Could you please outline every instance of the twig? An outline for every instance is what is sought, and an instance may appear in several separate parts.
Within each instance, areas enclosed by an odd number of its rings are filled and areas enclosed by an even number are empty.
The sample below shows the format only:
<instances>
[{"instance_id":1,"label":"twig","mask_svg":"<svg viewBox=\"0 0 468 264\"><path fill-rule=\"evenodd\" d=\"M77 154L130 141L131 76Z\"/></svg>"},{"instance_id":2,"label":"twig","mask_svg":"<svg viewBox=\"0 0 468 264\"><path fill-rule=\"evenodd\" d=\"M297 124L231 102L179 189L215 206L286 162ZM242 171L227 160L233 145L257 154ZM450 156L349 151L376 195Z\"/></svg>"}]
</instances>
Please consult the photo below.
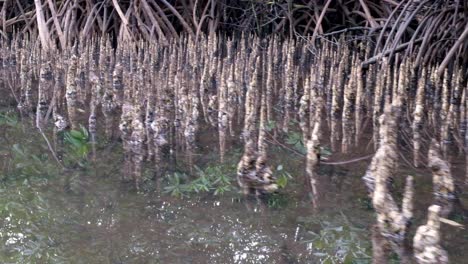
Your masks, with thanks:
<instances>
[{"instance_id":1,"label":"twig","mask_svg":"<svg viewBox=\"0 0 468 264\"><path fill-rule=\"evenodd\" d=\"M349 160L343 161L320 161L321 164L330 165L341 165L348 164L364 160L372 158L374 155L375 154L370 154L365 156ZM272 137L273 141L266 139L268 142L279 145L279 146L291 151L291 152L302 157L306 157L307 156L293 149L286 145L281 143ZM272 135L267 132L267 134Z\"/></svg>"},{"instance_id":2,"label":"twig","mask_svg":"<svg viewBox=\"0 0 468 264\"><path fill-rule=\"evenodd\" d=\"M362 67L366 67L371 64L375 63L380 59L385 56L388 55L393 52L398 52L403 50L413 43L418 43L422 41L423 39L424 38L419 38L413 42L411 41L401 44L394 49L385 51L376 55L362 63Z\"/></svg>"},{"instance_id":3,"label":"twig","mask_svg":"<svg viewBox=\"0 0 468 264\"><path fill-rule=\"evenodd\" d=\"M279 146L284 148L292 152L297 155L298 155L302 157L306 157L305 155L285 145L279 142L273 138L274 141L273 141L266 139L266 141L271 143L279 145Z\"/></svg>"},{"instance_id":4,"label":"twig","mask_svg":"<svg viewBox=\"0 0 468 264\"><path fill-rule=\"evenodd\" d=\"M366 30L373 31L384 28L382 27L371 28L369 27L359 27L359 26L357 27L346 28L344 29L335 31L323 34L318 35L321 36L327 36L344 33L351 31L358 30Z\"/></svg>"},{"instance_id":5,"label":"twig","mask_svg":"<svg viewBox=\"0 0 468 264\"><path fill-rule=\"evenodd\" d=\"M364 160L372 158L375 155L373 154L369 154L369 155L353 159L345 161L336 161L332 162L328 161L320 161L320 163L328 165L341 165L348 164Z\"/></svg>"},{"instance_id":6,"label":"twig","mask_svg":"<svg viewBox=\"0 0 468 264\"><path fill-rule=\"evenodd\" d=\"M40 126L37 126L38 129L40 133L46 142L50 152L51 152L54 158L59 165L64 169L66 169L66 167L61 163L52 147L51 143L50 142Z\"/></svg>"}]
</instances>

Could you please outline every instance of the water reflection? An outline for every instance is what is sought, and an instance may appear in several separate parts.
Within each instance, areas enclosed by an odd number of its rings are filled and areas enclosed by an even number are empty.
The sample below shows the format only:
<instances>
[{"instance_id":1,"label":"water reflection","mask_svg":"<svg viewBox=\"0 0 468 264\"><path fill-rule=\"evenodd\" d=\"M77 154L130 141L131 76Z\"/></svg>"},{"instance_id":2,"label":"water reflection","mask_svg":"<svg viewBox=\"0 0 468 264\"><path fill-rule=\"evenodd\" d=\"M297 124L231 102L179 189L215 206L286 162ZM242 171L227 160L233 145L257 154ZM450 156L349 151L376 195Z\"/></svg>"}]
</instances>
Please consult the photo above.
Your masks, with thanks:
<instances>
[{"instance_id":1,"label":"water reflection","mask_svg":"<svg viewBox=\"0 0 468 264\"><path fill-rule=\"evenodd\" d=\"M315 205L302 196L308 190L301 180L290 181L288 188L277 195L271 195L268 199L246 198L234 192L221 196L201 194L182 198L173 198L158 191L137 193L128 185L118 183L119 171L117 164L121 164L123 160L115 155L96 155L103 162L91 173L82 173L41 181L27 180L23 183L2 183L0 205L15 201L7 206L0 207L0 262L5 263L310 263L345 262L370 263L374 255L374 263L383 263L377 251L385 252L385 246L371 234L371 227L375 222L373 212L358 204L365 192L358 174L362 172L366 164L354 171L324 165L316 170L316 197L320 196ZM451 238L446 240L458 242L445 247L452 258L453 251L461 252L467 238L461 236L457 239ZM453 256L454 263L463 258L462 252ZM293 172L294 177L300 177L301 172ZM71 187L64 190L64 184Z\"/></svg>"},{"instance_id":2,"label":"water reflection","mask_svg":"<svg viewBox=\"0 0 468 264\"><path fill-rule=\"evenodd\" d=\"M80 261L84 263L105 263L109 262L124 263L274 263L316 263L331 256L354 252L356 245L362 245L362 252L366 252L366 230L350 229L351 223L341 217L313 216L310 206L306 203L289 202L286 208L270 208L267 202L254 199L240 199L237 195L218 198L209 197L187 198L183 200L154 194L139 195L131 192L121 192L110 179L96 179L99 183L93 181L82 193L71 195L65 194L60 184L36 189L43 197L48 209L48 217L43 220L33 220L38 227L36 236L48 236L55 242L50 244L37 242L42 257L29 258L29 262L36 260L57 260L52 257L48 258L43 254L54 254L68 261ZM17 226L2 224L3 245L17 247L8 249L11 255L16 250L22 254L26 252L25 244L36 239L22 234L19 230L25 230L26 224L21 219L9 219ZM344 245L338 245L336 241L345 241L354 248L349 247L348 252L341 251Z\"/></svg>"}]
</instances>

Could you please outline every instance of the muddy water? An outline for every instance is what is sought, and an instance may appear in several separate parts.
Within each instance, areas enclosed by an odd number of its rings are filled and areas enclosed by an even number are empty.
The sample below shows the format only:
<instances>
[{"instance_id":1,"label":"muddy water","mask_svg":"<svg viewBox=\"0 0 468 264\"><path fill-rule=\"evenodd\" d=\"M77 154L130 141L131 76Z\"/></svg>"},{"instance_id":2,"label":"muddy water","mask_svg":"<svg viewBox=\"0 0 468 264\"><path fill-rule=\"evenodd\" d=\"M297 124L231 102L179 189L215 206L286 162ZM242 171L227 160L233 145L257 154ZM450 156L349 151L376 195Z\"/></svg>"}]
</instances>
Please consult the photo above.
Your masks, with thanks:
<instances>
[{"instance_id":1,"label":"muddy water","mask_svg":"<svg viewBox=\"0 0 468 264\"><path fill-rule=\"evenodd\" d=\"M0 190L0 263L371 263L370 228L375 221L361 178L369 160L341 166L321 166L318 194L311 195L304 186L304 168L302 157L272 145L272 165L281 165L292 177L281 193L262 200L243 197L234 190L218 197L210 194L193 194L180 199L161 192L168 183L163 179L151 180L151 168L145 171L146 179L143 190L138 193L131 186L120 182L123 156L120 143L98 145L97 163L81 170L60 171L49 156L46 145L32 129L18 124L2 124L0 128L1 181ZM468 232L444 226L444 247L448 250L452 263L463 263L468 257ZM426 172L404 169L398 173L415 175L418 188L415 227L425 219L424 212L430 202L430 176ZM208 138L201 137L197 165L202 168L217 163L217 154ZM234 179L234 166L240 150L233 145L227 162L232 169L228 175ZM333 160L349 159L364 154L363 150L349 156L332 155ZM463 163L454 163L454 171L460 178L463 174ZM25 158L15 152L16 147L27 153ZM392 263L398 263L397 257L392 256Z\"/></svg>"}]
</instances>

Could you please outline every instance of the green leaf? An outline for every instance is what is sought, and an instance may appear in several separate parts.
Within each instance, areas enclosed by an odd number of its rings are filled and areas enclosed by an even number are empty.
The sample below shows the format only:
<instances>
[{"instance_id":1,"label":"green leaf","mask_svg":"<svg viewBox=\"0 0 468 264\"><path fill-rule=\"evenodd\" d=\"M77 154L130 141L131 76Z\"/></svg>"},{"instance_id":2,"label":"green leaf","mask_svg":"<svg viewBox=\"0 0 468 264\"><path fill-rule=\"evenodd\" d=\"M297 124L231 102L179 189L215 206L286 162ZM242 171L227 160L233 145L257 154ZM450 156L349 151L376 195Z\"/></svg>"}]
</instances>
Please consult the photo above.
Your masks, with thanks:
<instances>
[{"instance_id":1,"label":"green leaf","mask_svg":"<svg viewBox=\"0 0 468 264\"><path fill-rule=\"evenodd\" d=\"M286 139L286 143L290 145L294 145L297 141L293 138L289 137L287 138Z\"/></svg>"},{"instance_id":2,"label":"green leaf","mask_svg":"<svg viewBox=\"0 0 468 264\"><path fill-rule=\"evenodd\" d=\"M332 153L330 149L328 148L322 147L321 146L320 151L321 156L328 156L332 155Z\"/></svg>"},{"instance_id":3,"label":"green leaf","mask_svg":"<svg viewBox=\"0 0 468 264\"><path fill-rule=\"evenodd\" d=\"M72 137L78 139L82 139L83 137L82 133L80 132L82 131L72 130L68 133L72 136Z\"/></svg>"},{"instance_id":4,"label":"green leaf","mask_svg":"<svg viewBox=\"0 0 468 264\"><path fill-rule=\"evenodd\" d=\"M12 149L15 155L17 155L21 157L25 157L26 155L24 151L23 151L19 145L20 144L14 144Z\"/></svg>"},{"instance_id":5,"label":"green leaf","mask_svg":"<svg viewBox=\"0 0 468 264\"><path fill-rule=\"evenodd\" d=\"M283 174L284 175L282 175L278 178L276 182L279 188L285 188L288 182L288 180L287 176Z\"/></svg>"},{"instance_id":6,"label":"green leaf","mask_svg":"<svg viewBox=\"0 0 468 264\"><path fill-rule=\"evenodd\" d=\"M81 132L84 139L88 140L89 138L89 133L87 129L83 126L81 124L80 128L81 126Z\"/></svg>"},{"instance_id":7,"label":"green leaf","mask_svg":"<svg viewBox=\"0 0 468 264\"><path fill-rule=\"evenodd\" d=\"M301 143L303 142L299 142L294 146L296 150L303 154L306 154L307 152L306 147Z\"/></svg>"},{"instance_id":8,"label":"green leaf","mask_svg":"<svg viewBox=\"0 0 468 264\"><path fill-rule=\"evenodd\" d=\"M221 195L225 193L228 189L229 188L228 186L224 187L221 186L221 187L216 188L215 193L214 191L214 195Z\"/></svg>"},{"instance_id":9,"label":"green leaf","mask_svg":"<svg viewBox=\"0 0 468 264\"><path fill-rule=\"evenodd\" d=\"M71 135L67 133L65 137L65 141L68 143L73 145L74 146L78 147L82 144L80 140L71 136Z\"/></svg>"},{"instance_id":10,"label":"green leaf","mask_svg":"<svg viewBox=\"0 0 468 264\"><path fill-rule=\"evenodd\" d=\"M266 126L266 130L269 132L271 132L276 126L276 122L274 121L269 121Z\"/></svg>"}]
</instances>

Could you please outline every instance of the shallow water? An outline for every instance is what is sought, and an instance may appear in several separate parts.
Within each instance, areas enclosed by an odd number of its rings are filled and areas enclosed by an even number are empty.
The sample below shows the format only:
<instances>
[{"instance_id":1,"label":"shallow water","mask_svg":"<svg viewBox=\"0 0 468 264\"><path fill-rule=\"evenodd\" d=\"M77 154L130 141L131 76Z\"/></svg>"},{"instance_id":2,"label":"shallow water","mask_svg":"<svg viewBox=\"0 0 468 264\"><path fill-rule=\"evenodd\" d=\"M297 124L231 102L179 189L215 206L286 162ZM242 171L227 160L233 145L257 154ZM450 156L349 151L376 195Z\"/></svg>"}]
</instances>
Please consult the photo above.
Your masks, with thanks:
<instances>
[{"instance_id":1,"label":"shallow water","mask_svg":"<svg viewBox=\"0 0 468 264\"><path fill-rule=\"evenodd\" d=\"M340 167L334 166L322 166L319 181L319 194L313 198L303 186L304 167L302 159L278 148L272 147L272 166L282 165L293 177L279 194L261 200L243 197L235 190L220 196L202 193L180 198L161 192L168 183L163 179L151 180L151 169L145 171L147 177L143 190L137 193L131 185L120 183L122 158L120 143L98 145L97 162L84 170L60 171L49 156L46 145L34 130L17 124L2 124L0 128L1 181L0 190L0 263L371 263L370 228L375 221L361 179L369 160ZM463 263L468 256L468 232L444 227L444 247L448 250L452 263ZM415 229L424 219L425 209L430 201L430 176L419 172L405 170L400 173L414 173L420 194L417 198ZM201 168L217 163L217 153L212 151L208 138L202 138L197 160ZM234 180L234 167L239 151L234 145L228 159L229 175ZM29 155L22 159L12 150L15 143ZM459 174L459 168L455 162L454 171ZM342 160L351 157L331 156ZM397 257L392 257L393 263L398 263Z\"/></svg>"}]
</instances>

